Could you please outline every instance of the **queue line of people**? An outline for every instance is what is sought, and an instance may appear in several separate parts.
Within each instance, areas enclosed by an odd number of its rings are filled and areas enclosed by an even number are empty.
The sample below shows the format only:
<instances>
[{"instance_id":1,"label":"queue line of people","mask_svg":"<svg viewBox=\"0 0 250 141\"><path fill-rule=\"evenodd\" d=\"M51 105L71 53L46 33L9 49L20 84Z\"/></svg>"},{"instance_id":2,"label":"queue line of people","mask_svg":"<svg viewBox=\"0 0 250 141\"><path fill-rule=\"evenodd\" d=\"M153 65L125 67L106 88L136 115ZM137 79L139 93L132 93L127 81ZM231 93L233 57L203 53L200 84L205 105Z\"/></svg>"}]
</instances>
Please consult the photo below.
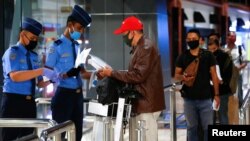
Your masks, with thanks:
<instances>
[{"instance_id":1,"label":"queue line of people","mask_svg":"<svg viewBox=\"0 0 250 141\"><path fill-rule=\"evenodd\" d=\"M185 51L177 58L175 70L175 79L184 82L180 92L184 100L183 108L184 106L184 113L187 123L187 140L196 141L201 140L208 141L207 131L208 125L217 124L217 120L221 124L229 124L229 97L237 92L239 107L239 109L243 101L242 80L242 71L246 66L246 54L242 46L236 46L235 42L236 40L236 32L230 31L227 37L227 43L225 47L221 47L220 36L218 33L212 33L208 35L207 49L202 44L202 38L198 29L190 29L187 33L186 38L186 42L189 49ZM196 60L199 59L197 72L195 73L187 74L189 68L194 60ZM237 114L236 110L230 114ZM189 86L191 81L193 81L193 85ZM198 132L199 130L203 130L203 132Z\"/></svg>"}]
</instances>

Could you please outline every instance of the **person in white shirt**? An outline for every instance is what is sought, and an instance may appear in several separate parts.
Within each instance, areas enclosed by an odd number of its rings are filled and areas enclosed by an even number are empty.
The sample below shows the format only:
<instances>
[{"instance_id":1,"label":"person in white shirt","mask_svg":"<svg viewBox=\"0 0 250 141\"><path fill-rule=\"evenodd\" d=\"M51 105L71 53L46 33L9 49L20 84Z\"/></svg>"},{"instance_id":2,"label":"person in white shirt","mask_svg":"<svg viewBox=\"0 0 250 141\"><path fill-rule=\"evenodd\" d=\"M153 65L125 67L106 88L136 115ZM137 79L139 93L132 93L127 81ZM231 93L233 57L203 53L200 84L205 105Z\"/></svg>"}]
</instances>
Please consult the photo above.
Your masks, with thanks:
<instances>
[{"instance_id":1,"label":"person in white shirt","mask_svg":"<svg viewBox=\"0 0 250 141\"><path fill-rule=\"evenodd\" d=\"M231 57L232 57L233 63L236 69L232 71L238 71L239 74L238 79L237 85L238 87L238 91L239 107L241 107L243 101L243 97L242 82L242 69L244 69L247 65L246 61L245 63L246 57L246 53L243 47L242 46L238 46L235 44L236 38L236 33L232 31L230 31L228 35L227 43L225 47L225 51L229 53L230 53ZM233 75L232 77L234 77ZM232 91L234 91L233 89Z\"/></svg>"}]
</instances>

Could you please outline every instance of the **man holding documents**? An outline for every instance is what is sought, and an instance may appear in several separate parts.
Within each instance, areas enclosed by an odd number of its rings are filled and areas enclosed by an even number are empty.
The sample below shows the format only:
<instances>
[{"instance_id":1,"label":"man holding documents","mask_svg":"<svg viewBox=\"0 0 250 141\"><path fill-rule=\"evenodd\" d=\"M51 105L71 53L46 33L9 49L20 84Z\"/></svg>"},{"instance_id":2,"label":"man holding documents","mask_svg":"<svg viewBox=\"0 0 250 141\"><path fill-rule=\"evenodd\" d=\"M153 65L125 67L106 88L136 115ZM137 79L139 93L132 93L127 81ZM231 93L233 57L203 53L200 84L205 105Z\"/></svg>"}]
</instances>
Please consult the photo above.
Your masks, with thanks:
<instances>
[{"instance_id":1,"label":"man holding documents","mask_svg":"<svg viewBox=\"0 0 250 141\"><path fill-rule=\"evenodd\" d=\"M68 17L66 27L63 33L59 39L55 41L53 45L50 47L46 61L46 67L53 69L60 74L60 81L54 96L52 99L51 110L52 108L52 117L56 122L61 123L70 120L74 122L76 127L76 141L81 141L82 134L83 114L83 105L82 82L80 74L84 78L90 78L90 73L85 70L77 60L77 55L83 57L82 54L79 54L79 45L77 42L82 35L86 27L91 23L91 19L90 15L79 6L75 5L70 16ZM64 135L61 136L64 138Z\"/></svg>"},{"instance_id":2,"label":"man holding documents","mask_svg":"<svg viewBox=\"0 0 250 141\"><path fill-rule=\"evenodd\" d=\"M163 87L163 80L161 63L160 58L157 47L153 43L150 39L146 38L143 33L143 25L141 21L137 18L133 16L130 16L123 21L121 26L119 29L115 30L114 34L122 34L124 42L132 49L131 54L132 54L128 69L128 71L120 71L112 70L109 66L99 70L100 75L105 76L111 77L117 79L126 83L133 84L138 92L142 95L142 97L134 100L132 104L132 110L134 114L130 121L130 141L136 141L136 130L139 120L146 120L146 141L158 141L158 133L157 120L161 112L165 107Z\"/></svg>"}]
</instances>

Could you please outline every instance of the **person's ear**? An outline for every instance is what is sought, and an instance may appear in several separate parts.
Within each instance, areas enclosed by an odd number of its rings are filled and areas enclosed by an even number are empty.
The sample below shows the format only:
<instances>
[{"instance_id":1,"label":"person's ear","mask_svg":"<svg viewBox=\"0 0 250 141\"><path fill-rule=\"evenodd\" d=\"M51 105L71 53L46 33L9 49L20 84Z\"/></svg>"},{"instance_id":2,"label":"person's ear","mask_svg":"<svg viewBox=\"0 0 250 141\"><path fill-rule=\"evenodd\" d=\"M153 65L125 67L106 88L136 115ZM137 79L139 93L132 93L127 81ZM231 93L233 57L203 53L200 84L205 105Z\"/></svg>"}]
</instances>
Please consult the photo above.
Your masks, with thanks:
<instances>
[{"instance_id":1,"label":"person's ear","mask_svg":"<svg viewBox=\"0 0 250 141\"><path fill-rule=\"evenodd\" d=\"M133 38L135 34L135 31L132 30L128 33L131 34L130 37Z\"/></svg>"},{"instance_id":2,"label":"person's ear","mask_svg":"<svg viewBox=\"0 0 250 141\"><path fill-rule=\"evenodd\" d=\"M202 38L200 36L199 41L200 46L202 43Z\"/></svg>"},{"instance_id":3,"label":"person's ear","mask_svg":"<svg viewBox=\"0 0 250 141\"><path fill-rule=\"evenodd\" d=\"M73 26L73 22L71 21L69 21L67 25L68 28L71 28Z\"/></svg>"},{"instance_id":4,"label":"person's ear","mask_svg":"<svg viewBox=\"0 0 250 141\"><path fill-rule=\"evenodd\" d=\"M27 34L27 31L22 30L20 33L20 35L23 39Z\"/></svg>"}]
</instances>

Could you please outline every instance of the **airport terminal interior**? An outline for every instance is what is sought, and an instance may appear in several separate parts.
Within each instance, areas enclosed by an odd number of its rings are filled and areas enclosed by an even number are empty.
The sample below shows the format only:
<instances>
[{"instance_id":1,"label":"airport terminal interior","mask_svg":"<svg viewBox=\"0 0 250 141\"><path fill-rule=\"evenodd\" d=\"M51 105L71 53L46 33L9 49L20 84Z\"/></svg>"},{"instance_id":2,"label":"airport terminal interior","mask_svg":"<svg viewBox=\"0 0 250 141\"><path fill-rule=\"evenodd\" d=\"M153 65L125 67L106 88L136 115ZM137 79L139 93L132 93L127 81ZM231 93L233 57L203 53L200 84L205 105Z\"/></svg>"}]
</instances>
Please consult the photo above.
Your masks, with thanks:
<instances>
[{"instance_id":1,"label":"airport terminal interior","mask_svg":"<svg viewBox=\"0 0 250 141\"><path fill-rule=\"evenodd\" d=\"M90 26L85 29L83 36L79 42L81 48L90 48L91 50L89 54L101 60L116 70L126 70L130 59L130 54L131 48L127 47L124 43L121 36L115 36L113 32L127 16L136 16L143 22L144 30L144 34L154 41L160 53L164 85L164 90L166 107L161 113L158 121L158 141L187 141L187 127L183 109L183 99L179 91L181 84L175 84L174 75L176 59L183 52L188 49L185 40L185 36L188 30L192 28L198 29L206 42L202 47L207 48L208 35L213 32L220 33L221 37L220 42L222 47L226 44L228 32L232 31L236 32L236 45L243 46L246 53L246 61L250 62L250 2L247 0L0 0L0 53L3 57L4 51L17 42L20 30L20 25L25 17L31 17L42 23L43 27L43 32L39 37L38 44L35 50L39 56L39 65L43 68L49 47L56 39L60 37L64 30L68 15L72 12L73 7L77 4L89 13L92 19ZM98 97L95 86L92 81L83 79L84 113L83 124L83 132L82 141L110 141L110 136L114 135L114 129L117 116L106 116L102 108L95 108L101 105L93 105L89 102L96 103ZM229 123L234 125L243 124L249 124L250 82L250 64L248 64L242 72L243 76L243 96L246 103L242 109L238 105L237 92L229 98ZM45 123L52 119L50 107L51 99L54 95L57 85L51 84L44 88L36 88L37 115L37 119L42 119ZM120 133L120 141L129 141L128 123ZM86 64L85 69L94 73L97 67ZM0 75L1 89L3 85L3 75ZM129 115L126 115L122 121L129 121ZM108 110L116 110L115 106L111 105ZM27 124L32 124L36 127L35 123L27 122ZM0 73L3 73L2 64L1 66ZM1 124L6 121L0 119ZM132 105L125 105L124 110L126 107ZM38 129L39 133L43 129Z\"/></svg>"}]
</instances>

